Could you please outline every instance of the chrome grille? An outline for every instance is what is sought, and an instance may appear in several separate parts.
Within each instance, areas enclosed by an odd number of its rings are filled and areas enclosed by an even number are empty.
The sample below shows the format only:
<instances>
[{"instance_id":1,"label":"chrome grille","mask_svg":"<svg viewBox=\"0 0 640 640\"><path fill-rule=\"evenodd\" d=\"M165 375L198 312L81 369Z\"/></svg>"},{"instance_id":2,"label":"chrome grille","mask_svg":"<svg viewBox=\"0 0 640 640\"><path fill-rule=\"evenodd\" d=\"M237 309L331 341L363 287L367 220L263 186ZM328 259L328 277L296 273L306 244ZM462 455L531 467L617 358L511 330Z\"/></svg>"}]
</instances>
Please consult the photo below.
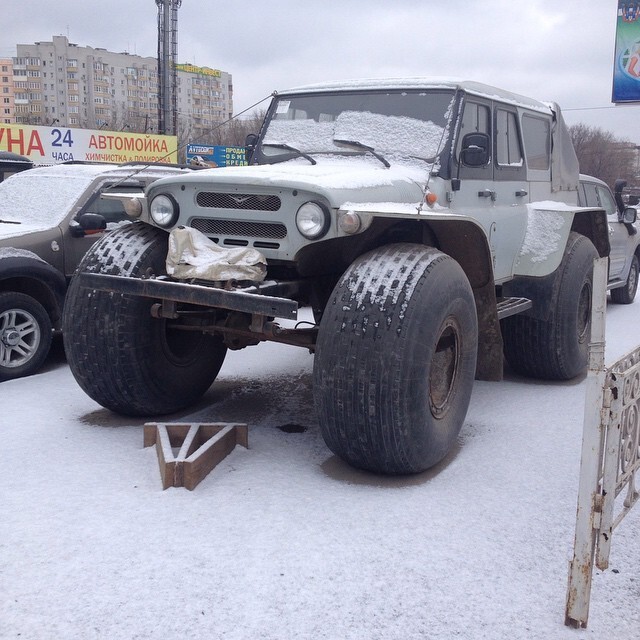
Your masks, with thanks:
<instances>
[{"instance_id":1,"label":"chrome grille","mask_svg":"<svg viewBox=\"0 0 640 640\"><path fill-rule=\"evenodd\" d=\"M196 229L209 236L257 237L262 238L284 239L288 233L285 225L278 223L269 223L229 220L221 220L205 218L196 218L191 221L191 226Z\"/></svg>"},{"instance_id":2,"label":"chrome grille","mask_svg":"<svg viewBox=\"0 0 640 640\"><path fill-rule=\"evenodd\" d=\"M203 191L198 193L196 197L197 204L201 207L265 211L279 211L281 204L280 197L273 195L241 194L220 193Z\"/></svg>"}]
</instances>

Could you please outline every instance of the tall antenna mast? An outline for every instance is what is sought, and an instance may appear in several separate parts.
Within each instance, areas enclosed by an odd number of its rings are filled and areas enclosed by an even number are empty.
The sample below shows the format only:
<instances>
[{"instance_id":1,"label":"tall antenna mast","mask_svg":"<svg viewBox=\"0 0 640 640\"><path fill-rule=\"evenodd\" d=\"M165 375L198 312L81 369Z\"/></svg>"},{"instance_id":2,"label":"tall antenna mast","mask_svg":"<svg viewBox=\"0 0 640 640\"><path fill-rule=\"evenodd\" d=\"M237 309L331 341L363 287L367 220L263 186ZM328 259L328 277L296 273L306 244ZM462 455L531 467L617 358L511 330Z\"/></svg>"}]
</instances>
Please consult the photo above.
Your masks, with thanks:
<instances>
[{"instance_id":1,"label":"tall antenna mast","mask_svg":"<svg viewBox=\"0 0 640 640\"><path fill-rule=\"evenodd\" d=\"M175 135L177 131L177 73L176 69L177 57L177 12L183 0L155 0L158 10L158 111L159 133L171 135Z\"/></svg>"}]
</instances>

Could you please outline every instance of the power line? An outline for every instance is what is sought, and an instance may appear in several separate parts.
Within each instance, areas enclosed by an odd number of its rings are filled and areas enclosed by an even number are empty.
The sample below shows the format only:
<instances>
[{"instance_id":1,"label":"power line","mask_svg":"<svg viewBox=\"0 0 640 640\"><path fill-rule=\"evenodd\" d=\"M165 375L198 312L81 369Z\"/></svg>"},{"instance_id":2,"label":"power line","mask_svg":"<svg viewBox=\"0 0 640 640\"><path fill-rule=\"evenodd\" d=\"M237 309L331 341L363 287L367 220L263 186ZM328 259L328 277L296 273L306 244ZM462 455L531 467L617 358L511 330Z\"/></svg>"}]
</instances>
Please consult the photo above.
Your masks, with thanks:
<instances>
[{"instance_id":1,"label":"power line","mask_svg":"<svg viewBox=\"0 0 640 640\"><path fill-rule=\"evenodd\" d=\"M587 107L583 108L563 108L562 110L563 112L572 111L587 111L596 110L615 109L621 106L635 106L633 105L614 105L612 106Z\"/></svg>"}]
</instances>

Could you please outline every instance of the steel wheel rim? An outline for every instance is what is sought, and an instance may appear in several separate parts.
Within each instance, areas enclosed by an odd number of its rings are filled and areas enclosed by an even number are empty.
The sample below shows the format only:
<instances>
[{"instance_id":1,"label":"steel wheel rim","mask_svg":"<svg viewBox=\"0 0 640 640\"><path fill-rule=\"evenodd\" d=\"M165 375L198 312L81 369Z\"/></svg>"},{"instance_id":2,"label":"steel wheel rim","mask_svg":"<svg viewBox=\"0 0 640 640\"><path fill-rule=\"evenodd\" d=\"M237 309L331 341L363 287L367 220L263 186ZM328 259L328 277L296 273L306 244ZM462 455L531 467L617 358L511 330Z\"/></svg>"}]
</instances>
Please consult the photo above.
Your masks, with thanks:
<instances>
[{"instance_id":1,"label":"steel wheel rim","mask_svg":"<svg viewBox=\"0 0 640 640\"><path fill-rule=\"evenodd\" d=\"M443 418L449 410L455 390L461 356L461 332L457 322L454 318L450 317L445 320L442 326L437 340L430 367L429 386L429 404L432 415L437 419Z\"/></svg>"},{"instance_id":2,"label":"steel wheel rim","mask_svg":"<svg viewBox=\"0 0 640 640\"><path fill-rule=\"evenodd\" d=\"M579 343L583 343L588 339L589 335L591 315L591 286L589 282L585 282L581 290L578 303L577 324L577 333Z\"/></svg>"}]
</instances>

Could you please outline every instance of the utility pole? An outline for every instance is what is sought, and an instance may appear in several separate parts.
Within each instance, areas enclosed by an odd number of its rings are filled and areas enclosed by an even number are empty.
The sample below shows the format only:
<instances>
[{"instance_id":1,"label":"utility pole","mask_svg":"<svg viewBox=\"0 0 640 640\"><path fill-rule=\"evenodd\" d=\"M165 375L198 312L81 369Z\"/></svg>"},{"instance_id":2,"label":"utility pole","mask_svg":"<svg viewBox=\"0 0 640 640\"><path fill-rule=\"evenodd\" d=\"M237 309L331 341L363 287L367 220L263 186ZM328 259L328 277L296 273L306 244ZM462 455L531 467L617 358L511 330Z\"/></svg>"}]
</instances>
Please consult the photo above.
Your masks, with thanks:
<instances>
[{"instance_id":1,"label":"utility pole","mask_svg":"<svg viewBox=\"0 0 640 640\"><path fill-rule=\"evenodd\" d=\"M158 110L159 134L175 135L177 131L177 74L176 70L177 56L177 12L183 0L155 0L158 10Z\"/></svg>"}]
</instances>

